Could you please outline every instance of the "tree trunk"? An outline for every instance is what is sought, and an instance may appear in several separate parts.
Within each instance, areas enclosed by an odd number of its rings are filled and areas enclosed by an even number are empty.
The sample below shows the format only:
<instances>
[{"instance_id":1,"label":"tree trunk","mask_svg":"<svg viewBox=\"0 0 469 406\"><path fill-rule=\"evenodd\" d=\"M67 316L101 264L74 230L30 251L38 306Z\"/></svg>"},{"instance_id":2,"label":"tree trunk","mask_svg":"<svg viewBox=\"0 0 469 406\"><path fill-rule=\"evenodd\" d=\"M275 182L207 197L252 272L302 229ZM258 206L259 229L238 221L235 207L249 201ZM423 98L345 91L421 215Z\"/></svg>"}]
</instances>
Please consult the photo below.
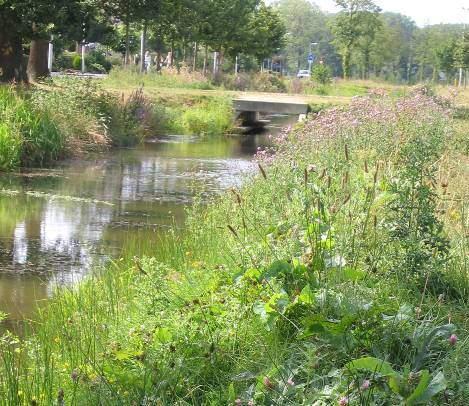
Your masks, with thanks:
<instances>
[{"instance_id":1,"label":"tree trunk","mask_svg":"<svg viewBox=\"0 0 469 406\"><path fill-rule=\"evenodd\" d=\"M8 24L4 24L0 17L0 82L19 81L17 82L27 81L24 62L23 63L22 40L20 34L14 31L13 27L9 27Z\"/></svg>"},{"instance_id":2,"label":"tree trunk","mask_svg":"<svg viewBox=\"0 0 469 406\"><path fill-rule=\"evenodd\" d=\"M370 54L371 52L369 48L367 48L364 53L364 78L365 80L369 79L370 63Z\"/></svg>"},{"instance_id":3,"label":"tree trunk","mask_svg":"<svg viewBox=\"0 0 469 406\"><path fill-rule=\"evenodd\" d=\"M130 60L130 35L129 31L130 29L129 25L130 25L128 21L126 21L125 24L125 50L124 65L126 66L129 64Z\"/></svg>"},{"instance_id":4,"label":"tree trunk","mask_svg":"<svg viewBox=\"0 0 469 406\"><path fill-rule=\"evenodd\" d=\"M171 46L170 50L171 54L170 62L171 68L174 64L174 40L171 40Z\"/></svg>"},{"instance_id":5,"label":"tree trunk","mask_svg":"<svg viewBox=\"0 0 469 406\"><path fill-rule=\"evenodd\" d=\"M208 47L209 46L205 45L205 49L203 65L203 75L205 76L207 72L208 53Z\"/></svg>"},{"instance_id":6,"label":"tree trunk","mask_svg":"<svg viewBox=\"0 0 469 406\"><path fill-rule=\"evenodd\" d=\"M48 40L42 39L33 39L31 42L29 60L28 59L27 72L29 82L33 82L40 78L48 77L50 73L48 67L48 52L49 44Z\"/></svg>"},{"instance_id":7,"label":"tree trunk","mask_svg":"<svg viewBox=\"0 0 469 406\"><path fill-rule=\"evenodd\" d=\"M349 79L351 75L351 53L349 48L347 49L346 49L344 54L343 57L343 75L344 79Z\"/></svg>"},{"instance_id":8,"label":"tree trunk","mask_svg":"<svg viewBox=\"0 0 469 406\"><path fill-rule=\"evenodd\" d=\"M196 71L197 66L197 62L198 46L197 42L195 42L194 47L193 64L192 70L195 71Z\"/></svg>"}]
</instances>

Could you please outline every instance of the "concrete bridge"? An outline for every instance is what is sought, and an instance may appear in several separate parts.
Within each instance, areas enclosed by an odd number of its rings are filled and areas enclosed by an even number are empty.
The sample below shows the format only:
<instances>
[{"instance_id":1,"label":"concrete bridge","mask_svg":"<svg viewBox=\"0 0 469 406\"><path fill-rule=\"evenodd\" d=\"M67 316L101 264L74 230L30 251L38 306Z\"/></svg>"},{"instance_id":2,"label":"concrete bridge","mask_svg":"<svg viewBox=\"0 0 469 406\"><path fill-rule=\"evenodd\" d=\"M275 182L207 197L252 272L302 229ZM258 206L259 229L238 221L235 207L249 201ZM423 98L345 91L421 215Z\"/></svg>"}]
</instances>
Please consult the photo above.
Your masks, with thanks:
<instances>
[{"instance_id":1,"label":"concrete bridge","mask_svg":"<svg viewBox=\"0 0 469 406\"><path fill-rule=\"evenodd\" d=\"M236 97L233 101L235 111L238 119L241 119L244 126L254 125L259 122L259 113L281 114L292 115L298 115L300 119L306 115L310 110L309 104L303 99L301 97L276 94L274 95L263 94L259 95L245 95Z\"/></svg>"}]
</instances>

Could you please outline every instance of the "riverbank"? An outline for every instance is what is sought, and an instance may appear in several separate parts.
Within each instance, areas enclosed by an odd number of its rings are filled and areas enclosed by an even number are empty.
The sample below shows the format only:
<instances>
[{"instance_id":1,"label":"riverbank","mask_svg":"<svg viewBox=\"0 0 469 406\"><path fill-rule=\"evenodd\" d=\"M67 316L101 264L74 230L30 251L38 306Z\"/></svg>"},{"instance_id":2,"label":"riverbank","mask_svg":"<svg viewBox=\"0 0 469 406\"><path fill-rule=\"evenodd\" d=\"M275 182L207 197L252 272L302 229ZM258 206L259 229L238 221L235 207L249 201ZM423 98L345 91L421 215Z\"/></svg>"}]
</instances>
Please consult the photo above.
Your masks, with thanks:
<instances>
[{"instance_id":1,"label":"riverbank","mask_svg":"<svg viewBox=\"0 0 469 406\"><path fill-rule=\"evenodd\" d=\"M467 263L467 154L455 145L452 120L445 103L419 93L399 100L374 96L355 100L350 107L328 110L276 138L276 148L259 153L259 175L207 206L195 204L182 233L174 230L168 238L135 242L125 255L75 288L59 294L31 326L31 333L20 339L10 335L3 336L0 347L0 397L5 404L48 404L64 401L68 404L332 404L417 403L463 405L467 401L469 322L467 317L469 282Z\"/></svg>"},{"instance_id":2,"label":"riverbank","mask_svg":"<svg viewBox=\"0 0 469 406\"><path fill-rule=\"evenodd\" d=\"M113 147L126 147L138 144L146 137L170 133L177 134L208 136L223 135L234 127L234 116L230 99L221 96L209 97L148 97L140 88L132 89L124 94L107 90L96 80L89 79L57 78L52 81L27 88L0 86L0 171L7 171L22 167L46 167L64 158L79 156L91 151L97 151Z\"/></svg>"}]
</instances>

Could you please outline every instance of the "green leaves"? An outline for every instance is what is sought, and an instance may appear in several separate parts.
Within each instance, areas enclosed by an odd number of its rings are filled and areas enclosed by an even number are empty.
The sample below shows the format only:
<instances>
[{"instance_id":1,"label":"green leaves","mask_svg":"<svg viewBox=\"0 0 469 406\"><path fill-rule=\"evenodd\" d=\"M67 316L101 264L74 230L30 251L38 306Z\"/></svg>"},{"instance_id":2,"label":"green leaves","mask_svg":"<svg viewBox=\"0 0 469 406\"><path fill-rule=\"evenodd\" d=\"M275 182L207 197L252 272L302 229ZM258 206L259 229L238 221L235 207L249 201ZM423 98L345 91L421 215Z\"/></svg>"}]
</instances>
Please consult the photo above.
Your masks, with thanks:
<instances>
[{"instance_id":1,"label":"green leaves","mask_svg":"<svg viewBox=\"0 0 469 406\"><path fill-rule=\"evenodd\" d=\"M253 310L255 314L259 315L267 330L271 331L280 315L284 314L287 307L289 303L288 295L284 292L283 292L273 294L267 302L257 301L253 306Z\"/></svg>"},{"instance_id":2,"label":"green leaves","mask_svg":"<svg viewBox=\"0 0 469 406\"><path fill-rule=\"evenodd\" d=\"M393 392L405 398L405 405L409 406L426 403L432 399L437 394L446 389L446 381L442 372L438 372L432 379L428 370L423 370L416 373L410 372L404 376L395 371L389 362L373 357L364 357L350 362L344 367L352 374L362 371L366 371L374 375L379 375L388 378L388 386ZM418 376L418 383L412 391L411 387L411 382Z\"/></svg>"},{"instance_id":3,"label":"green leaves","mask_svg":"<svg viewBox=\"0 0 469 406\"><path fill-rule=\"evenodd\" d=\"M397 374L392 367L388 362L372 357L366 357L349 362L345 367L345 368L352 372L360 370L365 370L374 374L377 373L383 376L393 376Z\"/></svg>"}]
</instances>

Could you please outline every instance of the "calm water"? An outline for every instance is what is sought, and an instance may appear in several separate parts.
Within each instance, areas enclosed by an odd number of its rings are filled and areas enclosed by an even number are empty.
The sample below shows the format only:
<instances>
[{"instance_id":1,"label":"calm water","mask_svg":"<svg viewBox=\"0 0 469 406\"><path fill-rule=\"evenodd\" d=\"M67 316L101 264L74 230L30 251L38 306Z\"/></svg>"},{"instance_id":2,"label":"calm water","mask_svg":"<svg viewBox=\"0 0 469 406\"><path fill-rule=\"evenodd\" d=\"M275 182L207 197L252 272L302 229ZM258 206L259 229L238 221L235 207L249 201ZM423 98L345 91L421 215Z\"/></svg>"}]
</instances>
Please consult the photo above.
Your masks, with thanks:
<instances>
[{"instance_id":1,"label":"calm water","mask_svg":"<svg viewBox=\"0 0 469 406\"><path fill-rule=\"evenodd\" d=\"M252 157L258 147L267 144L266 134L206 140L175 136L170 136L149 142L135 149L118 150L81 160L66 162L51 170L42 170L0 176L0 311L8 313L11 321L31 316L38 303L46 301L57 285L68 285L79 281L93 266L119 254L126 242L137 235L142 241L153 238L174 223L183 225L185 207L190 204L195 195L209 196L241 183L243 175L254 169ZM275 133L288 118L275 118L267 133Z\"/></svg>"}]
</instances>

